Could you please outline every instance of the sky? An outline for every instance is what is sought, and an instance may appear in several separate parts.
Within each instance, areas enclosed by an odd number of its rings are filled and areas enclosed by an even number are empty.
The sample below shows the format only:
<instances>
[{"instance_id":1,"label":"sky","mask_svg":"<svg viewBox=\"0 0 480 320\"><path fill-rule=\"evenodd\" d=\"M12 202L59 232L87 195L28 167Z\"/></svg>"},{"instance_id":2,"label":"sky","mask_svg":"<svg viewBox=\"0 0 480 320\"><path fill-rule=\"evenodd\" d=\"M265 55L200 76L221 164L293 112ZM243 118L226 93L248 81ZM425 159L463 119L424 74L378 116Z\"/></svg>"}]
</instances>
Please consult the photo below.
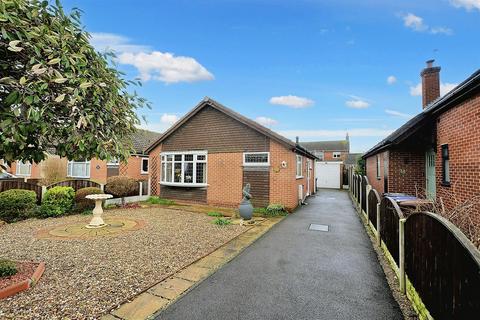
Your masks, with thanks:
<instances>
[{"instance_id":1,"label":"sky","mask_svg":"<svg viewBox=\"0 0 480 320\"><path fill-rule=\"evenodd\" d=\"M307 0L165 0L159 1L135 0L62 0L67 12L75 7L83 11L82 21L91 36L91 43L99 50L114 50L117 55L116 66L129 79L141 78L143 85L133 89L152 103L152 109L139 109L138 114L146 117L148 123L142 123L143 128L161 132L165 130L207 96L291 139L299 136L301 141L332 140L344 139L349 132L352 153L366 151L421 110L420 72L425 66L425 60L435 59L435 65L441 66L441 89L443 95L480 68L480 0L395 1Z\"/></svg>"}]
</instances>

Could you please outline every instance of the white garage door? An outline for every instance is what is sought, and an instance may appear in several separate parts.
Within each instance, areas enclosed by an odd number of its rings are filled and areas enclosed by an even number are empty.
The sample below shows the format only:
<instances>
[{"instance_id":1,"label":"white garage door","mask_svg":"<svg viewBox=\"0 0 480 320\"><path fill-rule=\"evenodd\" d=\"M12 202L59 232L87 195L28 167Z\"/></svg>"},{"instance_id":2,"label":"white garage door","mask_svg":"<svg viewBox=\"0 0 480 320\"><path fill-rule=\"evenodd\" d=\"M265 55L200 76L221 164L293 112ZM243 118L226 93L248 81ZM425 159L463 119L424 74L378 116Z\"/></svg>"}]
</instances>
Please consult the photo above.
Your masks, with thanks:
<instances>
[{"instance_id":1,"label":"white garage door","mask_svg":"<svg viewBox=\"0 0 480 320\"><path fill-rule=\"evenodd\" d=\"M317 181L317 188L334 188L339 189L340 187L341 167L341 163L335 162L316 162L316 171L315 173Z\"/></svg>"}]
</instances>

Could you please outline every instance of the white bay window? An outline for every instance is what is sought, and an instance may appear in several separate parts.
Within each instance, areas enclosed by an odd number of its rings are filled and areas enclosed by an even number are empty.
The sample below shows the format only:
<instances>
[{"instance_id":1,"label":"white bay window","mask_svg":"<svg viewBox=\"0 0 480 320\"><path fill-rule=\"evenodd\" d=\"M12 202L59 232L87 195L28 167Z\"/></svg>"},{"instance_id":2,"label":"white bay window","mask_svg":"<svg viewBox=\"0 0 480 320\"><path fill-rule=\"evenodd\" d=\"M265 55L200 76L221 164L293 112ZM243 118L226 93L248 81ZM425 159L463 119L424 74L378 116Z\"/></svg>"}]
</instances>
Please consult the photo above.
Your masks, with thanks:
<instances>
[{"instance_id":1,"label":"white bay window","mask_svg":"<svg viewBox=\"0 0 480 320\"><path fill-rule=\"evenodd\" d=\"M207 151L192 151L190 152L165 152L161 153L161 184L165 185L180 186L207 186Z\"/></svg>"}]
</instances>

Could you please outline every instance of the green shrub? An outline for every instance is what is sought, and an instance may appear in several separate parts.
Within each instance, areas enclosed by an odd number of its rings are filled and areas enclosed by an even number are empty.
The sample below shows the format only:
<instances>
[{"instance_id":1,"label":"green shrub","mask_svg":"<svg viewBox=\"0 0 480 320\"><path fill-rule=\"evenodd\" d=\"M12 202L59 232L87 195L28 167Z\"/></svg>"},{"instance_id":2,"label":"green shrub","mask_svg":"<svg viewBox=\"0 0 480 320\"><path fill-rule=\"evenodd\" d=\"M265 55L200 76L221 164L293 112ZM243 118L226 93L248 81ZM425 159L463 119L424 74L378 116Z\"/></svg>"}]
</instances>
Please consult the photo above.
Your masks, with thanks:
<instances>
[{"instance_id":1,"label":"green shrub","mask_svg":"<svg viewBox=\"0 0 480 320\"><path fill-rule=\"evenodd\" d=\"M107 179L107 183L105 187L106 192L122 199L122 207L125 203L124 197L137 194L138 196L139 184L135 179L125 176L114 176Z\"/></svg>"},{"instance_id":2,"label":"green shrub","mask_svg":"<svg viewBox=\"0 0 480 320\"><path fill-rule=\"evenodd\" d=\"M75 193L74 189L71 187L66 187L58 186L50 189L46 192L43 200L41 205L40 212L43 217L54 217L63 215L71 211L74 205Z\"/></svg>"},{"instance_id":3,"label":"green shrub","mask_svg":"<svg viewBox=\"0 0 480 320\"><path fill-rule=\"evenodd\" d=\"M150 204L170 205L176 204L175 203L173 200L165 199L159 197L153 196L152 196L148 198L146 202Z\"/></svg>"},{"instance_id":4,"label":"green shrub","mask_svg":"<svg viewBox=\"0 0 480 320\"><path fill-rule=\"evenodd\" d=\"M208 212L208 216L213 217L223 217L223 214L219 212Z\"/></svg>"},{"instance_id":5,"label":"green shrub","mask_svg":"<svg viewBox=\"0 0 480 320\"><path fill-rule=\"evenodd\" d=\"M82 188L76 191L75 196L75 207L76 211L81 212L86 211L84 210L92 210L95 206L95 202L92 200L84 198L88 195L93 194L101 194L105 193L99 188L93 187L85 187L87 188Z\"/></svg>"},{"instance_id":6,"label":"green shrub","mask_svg":"<svg viewBox=\"0 0 480 320\"><path fill-rule=\"evenodd\" d=\"M80 212L82 215L91 215L93 214L93 210L91 209L86 209Z\"/></svg>"},{"instance_id":7,"label":"green shrub","mask_svg":"<svg viewBox=\"0 0 480 320\"><path fill-rule=\"evenodd\" d=\"M6 277L14 275L17 273L17 269L15 263L12 261L4 259L0 259L0 277Z\"/></svg>"},{"instance_id":8,"label":"green shrub","mask_svg":"<svg viewBox=\"0 0 480 320\"><path fill-rule=\"evenodd\" d=\"M265 211L265 215L270 217L279 216L283 216L287 214L287 210L286 210L284 205L282 204L277 203L273 203L269 205Z\"/></svg>"},{"instance_id":9,"label":"green shrub","mask_svg":"<svg viewBox=\"0 0 480 320\"><path fill-rule=\"evenodd\" d=\"M19 189L11 189L0 193L0 219L6 222L12 222L25 219L34 216L36 208L36 194L34 191Z\"/></svg>"},{"instance_id":10,"label":"green shrub","mask_svg":"<svg viewBox=\"0 0 480 320\"><path fill-rule=\"evenodd\" d=\"M266 208L262 207L258 207L260 208L254 208L253 215L256 216L265 216L266 214Z\"/></svg>"},{"instance_id":11,"label":"green shrub","mask_svg":"<svg viewBox=\"0 0 480 320\"><path fill-rule=\"evenodd\" d=\"M216 219L212 221L212 223L217 225L224 226L229 225L231 224L231 220L223 218L216 218Z\"/></svg>"}]
</instances>

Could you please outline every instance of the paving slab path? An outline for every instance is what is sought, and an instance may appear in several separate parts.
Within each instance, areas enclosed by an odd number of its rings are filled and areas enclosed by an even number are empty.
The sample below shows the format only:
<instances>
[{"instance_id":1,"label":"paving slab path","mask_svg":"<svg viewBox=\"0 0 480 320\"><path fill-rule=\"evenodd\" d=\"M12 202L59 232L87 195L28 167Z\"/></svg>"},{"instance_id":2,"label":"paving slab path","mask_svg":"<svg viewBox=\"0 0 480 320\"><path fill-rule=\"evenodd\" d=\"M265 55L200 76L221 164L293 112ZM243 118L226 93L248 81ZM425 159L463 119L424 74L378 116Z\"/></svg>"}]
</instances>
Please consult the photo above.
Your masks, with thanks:
<instances>
[{"instance_id":1,"label":"paving slab path","mask_svg":"<svg viewBox=\"0 0 480 320\"><path fill-rule=\"evenodd\" d=\"M229 263L194 288L158 315L155 319L173 319L178 320L201 319L296 319L403 319L402 314L398 305L392 295L371 243L346 191L321 189L316 196L308 198L308 204L276 225L266 234ZM310 224L328 225L329 231L309 231Z\"/></svg>"}]
</instances>

